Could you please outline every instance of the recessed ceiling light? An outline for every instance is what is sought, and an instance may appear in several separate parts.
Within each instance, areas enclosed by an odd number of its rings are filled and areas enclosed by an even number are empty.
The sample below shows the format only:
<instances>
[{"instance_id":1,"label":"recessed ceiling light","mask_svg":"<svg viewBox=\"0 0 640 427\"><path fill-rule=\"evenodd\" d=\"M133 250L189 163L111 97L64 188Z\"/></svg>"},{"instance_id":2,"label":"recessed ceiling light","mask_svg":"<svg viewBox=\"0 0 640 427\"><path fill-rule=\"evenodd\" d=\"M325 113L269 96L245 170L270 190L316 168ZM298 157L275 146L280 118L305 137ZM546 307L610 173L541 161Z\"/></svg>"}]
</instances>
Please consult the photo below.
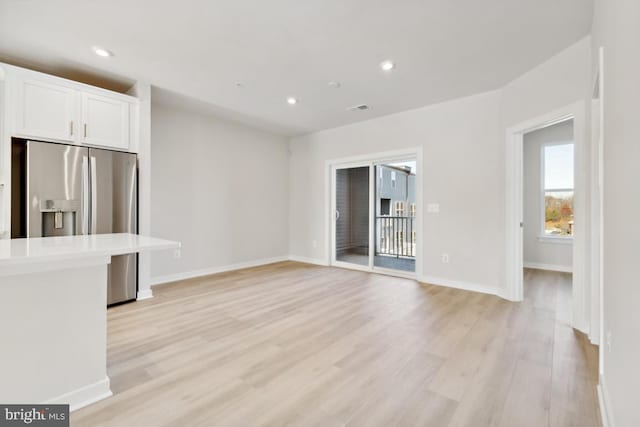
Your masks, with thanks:
<instances>
[{"instance_id":1,"label":"recessed ceiling light","mask_svg":"<svg viewBox=\"0 0 640 427\"><path fill-rule=\"evenodd\" d=\"M335 89L340 88L341 86L341 84L339 82L335 81L331 81L329 82L328 83L328 87Z\"/></svg>"},{"instance_id":2,"label":"recessed ceiling light","mask_svg":"<svg viewBox=\"0 0 640 427\"><path fill-rule=\"evenodd\" d=\"M96 55L103 57L111 57L115 55L110 51L106 49L99 47L93 47L93 50Z\"/></svg>"},{"instance_id":3,"label":"recessed ceiling light","mask_svg":"<svg viewBox=\"0 0 640 427\"><path fill-rule=\"evenodd\" d=\"M297 104L298 100L296 98L292 97L288 97L287 99L287 103L291 105L293 105Z\"/></svg>"},{"instance_id":4,"label":"recessed ceiling light","mask_svg":"<svg viewBox=\"0 0 640 427\"><path fill-rule=\"evenodd\" d=\"M380 66L384 71L389 71L395 68L395 63L389 60L386 60L381 63Z\"/></svg>"}]
</instances>

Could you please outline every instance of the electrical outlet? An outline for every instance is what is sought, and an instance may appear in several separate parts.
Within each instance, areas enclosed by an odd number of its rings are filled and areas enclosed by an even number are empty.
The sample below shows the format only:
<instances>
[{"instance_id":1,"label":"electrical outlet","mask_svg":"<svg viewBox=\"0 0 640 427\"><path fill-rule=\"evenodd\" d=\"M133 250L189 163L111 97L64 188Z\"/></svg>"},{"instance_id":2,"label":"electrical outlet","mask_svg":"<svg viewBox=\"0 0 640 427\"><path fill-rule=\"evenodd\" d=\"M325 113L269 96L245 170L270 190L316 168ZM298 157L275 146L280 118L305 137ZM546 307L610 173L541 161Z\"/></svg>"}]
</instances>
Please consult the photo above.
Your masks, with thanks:
<instances>
[{"instance_id":1,"label":"electrical outlet","mask_svg":"<svg viewBox=\"0 0 640 427\"><path fill-rule=\"evenodd\" d=\"M609 352L611 352L612 348L612 336L611 331L607 331L606 336L606 343L608 351Z\"/></svg>"},{"instance_id":2,"label":"electrical outlet","mask_svg":"<svg viewBox=\"0 0 640 427\"><path fill-rule=\"evenodd\" d=\"M174 259L180 259L181 257L181 249L175 249L174 252L173 257L174 255Z\"/></svg>"},{"instance_id":3,"label":"electrical outlet","mask_svg":"<svg viewBox=\"0 0 640 427\"><path fill-rule=\"evenodd\" d=\"M449 254L445 253L443 253L441 257L441 262L444 263L449 263Z\"/></svg>"},{"instance_id":4,"label":"electrical outlet","mask_svg":"<svg viewBox=\"0 0 640 427\"><path fill-rule=\"evenodd\" d=\"M313 248L317 248L318 247L318 243L317 240L313 240L312 242L312 246Z\"/></svg>"}]
</instances>

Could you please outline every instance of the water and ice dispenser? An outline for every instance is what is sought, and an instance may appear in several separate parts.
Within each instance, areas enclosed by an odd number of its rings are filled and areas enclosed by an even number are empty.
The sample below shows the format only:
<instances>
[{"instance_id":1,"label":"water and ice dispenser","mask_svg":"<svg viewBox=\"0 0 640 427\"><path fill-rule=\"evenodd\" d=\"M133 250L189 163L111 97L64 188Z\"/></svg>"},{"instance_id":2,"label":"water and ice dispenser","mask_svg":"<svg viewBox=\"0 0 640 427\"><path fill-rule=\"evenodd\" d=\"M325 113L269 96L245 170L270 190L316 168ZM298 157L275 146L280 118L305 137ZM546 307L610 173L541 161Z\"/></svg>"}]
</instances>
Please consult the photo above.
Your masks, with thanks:
<instances>
[{"instance_id":1,"label":"water and ice dispenser","mask_svg":"<svg viewBox=\"0 0 640 427\"><path fill-rule=\"evenodd\" d=\"M80 202L76 200L40 200L40 211L42 219L42 237L57 236L62 236L75 235L77 230L76 223L79 216Z\"/></svg>"}]
</instances>

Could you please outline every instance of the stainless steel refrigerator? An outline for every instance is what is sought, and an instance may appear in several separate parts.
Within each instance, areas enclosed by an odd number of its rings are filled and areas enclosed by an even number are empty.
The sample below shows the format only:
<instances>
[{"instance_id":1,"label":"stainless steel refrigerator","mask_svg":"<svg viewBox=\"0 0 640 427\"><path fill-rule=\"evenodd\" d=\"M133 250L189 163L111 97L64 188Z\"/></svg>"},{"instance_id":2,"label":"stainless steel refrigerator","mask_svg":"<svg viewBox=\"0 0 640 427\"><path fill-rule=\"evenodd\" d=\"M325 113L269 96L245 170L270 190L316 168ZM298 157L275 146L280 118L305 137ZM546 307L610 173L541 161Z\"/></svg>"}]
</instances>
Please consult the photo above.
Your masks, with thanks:
<instances>
[{"instance_id":1,"label":"stainless steel refrigerator","mask_svg":"<svg viewBox=\"0 0 640 427\"><path fill-rule=\"evenodd\" d=\"M71 235L118 233L137 233L137 159L135 154L69 145L34 141L14 140L12 146L12 237L38 237ZM108 280L107 299L108 305L135 299L137 290L137 258L134 254L113 257L108 269Z\"/></svg>"}]
</instances>

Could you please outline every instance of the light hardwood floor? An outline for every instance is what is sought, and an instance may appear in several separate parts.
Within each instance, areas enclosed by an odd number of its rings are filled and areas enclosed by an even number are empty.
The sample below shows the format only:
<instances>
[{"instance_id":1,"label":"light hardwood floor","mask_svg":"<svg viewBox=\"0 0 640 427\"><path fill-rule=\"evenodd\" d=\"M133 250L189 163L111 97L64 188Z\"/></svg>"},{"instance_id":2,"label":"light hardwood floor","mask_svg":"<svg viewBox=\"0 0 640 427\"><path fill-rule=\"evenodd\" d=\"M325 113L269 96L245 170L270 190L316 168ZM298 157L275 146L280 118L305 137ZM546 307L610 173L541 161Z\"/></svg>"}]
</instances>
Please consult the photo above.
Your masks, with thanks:
<instances>
[{"instance_id":1,"label":"light hardwood floor","mask_svg":"<svg viewBox=\"0 0 640 427\"><path fill-rule=\"evenodd\" d=\"M596 392L597 352L584 336L570 328L570 274L526 270L524 303L511 303L497 297L416 283L410 280L332 268L287 262L155 287L153 299L116 307L108 313L108 370L115 396L72 413L72 426L345 426L599 426Z\"/></svg>"}]
</instances>

